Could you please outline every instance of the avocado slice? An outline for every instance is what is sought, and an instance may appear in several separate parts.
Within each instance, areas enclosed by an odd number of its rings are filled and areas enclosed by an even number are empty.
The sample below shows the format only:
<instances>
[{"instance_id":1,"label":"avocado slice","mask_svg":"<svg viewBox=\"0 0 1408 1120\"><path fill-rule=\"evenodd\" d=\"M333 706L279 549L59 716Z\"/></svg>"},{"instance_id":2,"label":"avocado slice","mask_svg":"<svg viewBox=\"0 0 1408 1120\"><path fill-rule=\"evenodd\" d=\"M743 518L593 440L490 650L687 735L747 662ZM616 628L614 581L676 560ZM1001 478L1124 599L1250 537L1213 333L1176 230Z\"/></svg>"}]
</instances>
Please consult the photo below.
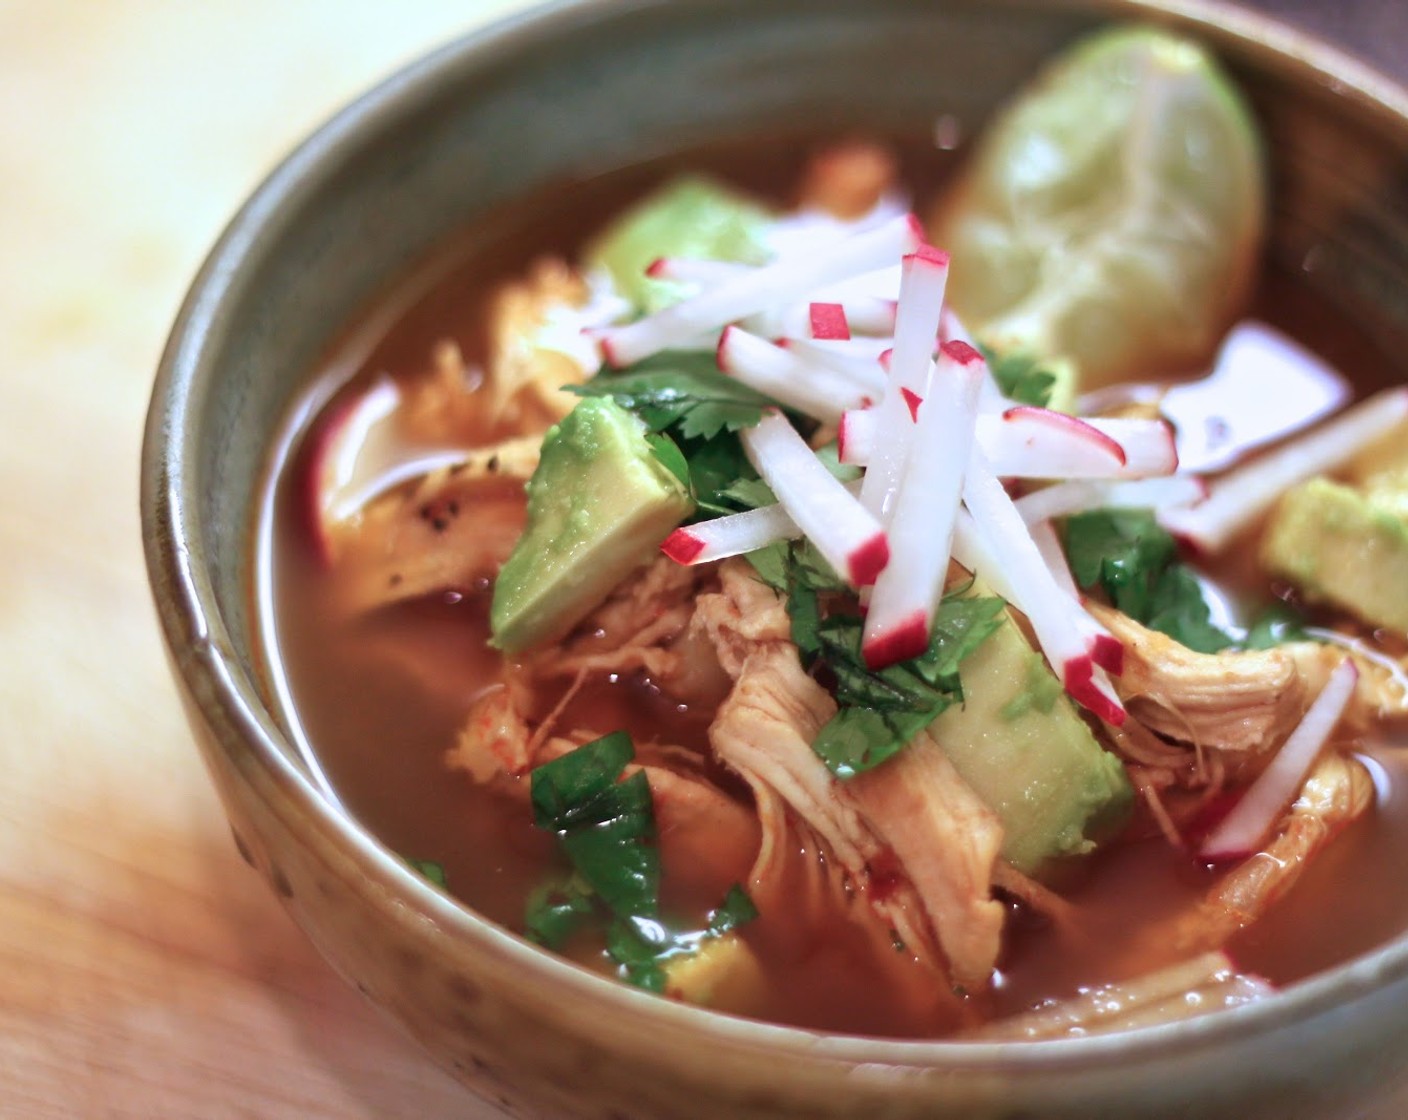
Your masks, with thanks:
<instances>
[{"instance_id":1,"label":"avocado slice","mask_svg":"<svg viewBox=\"0 0 1408 1120\"><path fill-rule=\"evenodd\" d=\"M1380 475L1370 488L1362 491L1319 476L1287 491L1273 512L1261 543L1260 560L1268 573L1294 583L1310 603L1326 603L1345 609L1368 623L1408 633L1408 521L1404 515L1408 488L1399 489L1387 481L1392 475Z\"/></svg>"},{"instance_id":2,"label":"avocado slice","mask_svg":"<svg viewBox=\"0 0 1408 1120\"><path fill-rule=\"evenodd\" d=\"M943 712L928 729L971 788L997 813L1004 827L1003 857L1024 873L1037 873L1049 860L1086 853L1125 822L1132 806L1134 793L1120 761L1100 745L1051 671L1009 614L1002 624L959 668L965 701Z\"/></svg>"},{"instance_id":3,"label":"avocado slice","mask_svg":"<svg viewBox=\"0 0 1408 1120\"><path fill-rule=\"evenodd\" d=\"M693 510L687 487L657 458L648 442L645 424L610 398L587 398L546 434L538 466L527 484L527 526L495 581L490 617L492 646L511 654L565 635L634 570L651 559L663 538Z\"/></svg>"},{"instance_id":4,"label":"avocado slice","mask_svg":"<svg viewBox=\"0 0 1408 1120\"><path fill-rule=\"evenodd\" d=\"M770 258L766 235L774 220L770 211L751 198L704 176L687 176L669 182L626 211L587 247L583 255L587 264L607 269L620 292L647 314L679 301L691 290L684 285L647 276L647 268L660 257L683 257L762 264Z\"/></svg>"}]
</instances>

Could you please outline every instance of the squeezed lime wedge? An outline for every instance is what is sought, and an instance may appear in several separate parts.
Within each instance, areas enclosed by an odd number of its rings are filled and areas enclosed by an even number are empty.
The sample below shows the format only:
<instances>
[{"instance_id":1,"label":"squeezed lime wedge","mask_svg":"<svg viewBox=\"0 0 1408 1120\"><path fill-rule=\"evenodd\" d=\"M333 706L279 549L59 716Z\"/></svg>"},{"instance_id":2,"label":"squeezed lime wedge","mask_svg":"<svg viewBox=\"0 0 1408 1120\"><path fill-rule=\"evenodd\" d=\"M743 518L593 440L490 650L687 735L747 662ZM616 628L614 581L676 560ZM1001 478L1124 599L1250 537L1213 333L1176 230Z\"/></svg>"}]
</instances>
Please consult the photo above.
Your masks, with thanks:
<instances>
[{"instance_id":1,"label":"squeezed lime wedge","mask_svg":"<svg viewBox=\"0 0 1408 1120\"><path fill-rule=\"evenodd\" d=\"M1117 380L1192 370L1206 361L1248 294L1260 249L1264 217L1264 183L1258 131L1238 91L1202 46L1152 28L1120 28L1094 35L1060 56L990 124L952 190L942 198L931 223L935 242L951 251L954 263L948 291L955 310L986 343L1071 360L1083 391Z\"/></svg>"}]
</instances>

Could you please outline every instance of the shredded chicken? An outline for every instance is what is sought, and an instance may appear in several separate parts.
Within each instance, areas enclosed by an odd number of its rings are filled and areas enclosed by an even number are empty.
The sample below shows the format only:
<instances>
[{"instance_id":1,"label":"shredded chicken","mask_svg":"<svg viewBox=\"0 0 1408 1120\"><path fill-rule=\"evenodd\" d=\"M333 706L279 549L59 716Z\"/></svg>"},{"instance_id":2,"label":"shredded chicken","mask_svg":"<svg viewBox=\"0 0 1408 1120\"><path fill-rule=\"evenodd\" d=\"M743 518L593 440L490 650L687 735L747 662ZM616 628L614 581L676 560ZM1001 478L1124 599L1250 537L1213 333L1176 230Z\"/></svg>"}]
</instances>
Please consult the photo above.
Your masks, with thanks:
<instances>
[{"instance_id":1,"label":"shredded chicken","mask_svg":"<svg viewBox=\"0 0 1408 1120\"><path fill-rule=\"evenodd\" d=\"M549 257L535 261L524 278L503 285L491 301L489 311L490 334L489 365L481 406L494 421L508 424L518 431L540 430L566 416L578 399L561 386L583 382L589 371L578 358L545 344L544 333L565 310L582 306L588 298L588 288L576 271L559 258Z\"/></svg>"},{"instance_id":2,"label":"shredded chicken","mask_svg":"<svg viewBox=\"0 0 1408 1120\"><path fill-rule=\"evenodd\" d=\"M895 189L898 177L898 160L891 148L871 141L855 140L830 145L815 155L808 163L801 182L800 205L804 208L818 208L841 220L854 220L872 211L885 194Z\"/></svg>"},{"instance_id":3,"label":"shredded chicken","mask_svg":"<svg viewBox=\"0 0 1408 1120\"><path fill-rule=\"evenodd\" d=\"M640 670L661 683L681 673L680 654L673 647L682 636L694 612L694 601L700 587L712 577L706 568L683 566L662 556L617 586L608 598L587 617L561 645L542 648L531 656L533 673L542 678L572 675L585 670L621 673Z\"/></svg>"},{"instance_id":4,"label":"shredded chicken","mask_svg":"<svg viewBox=\"0 0 1408 1120\"><path fill-rule=\"evenodd\" d=\"M1274 748L1297 723L1315 693L1307 688L1294 656L1282 649L1206 654L1194 652L1165 635L1145 627L1113 608L1090 604L1091 612L1125 645L1124 670L1114 683L1131 716L1162 736L1204 747L1260 754Z\"/></svg>"},{"instance_id":5,"label":"shredded chicken","mask_svg":"<svg viewBox=\"0 0 1408 1120\"><path fill-rule=\"evenodd\" d=\"M1122 983L1103 985L967 1033L964 1038L989 1041L1030 1041L1098 1035L1179 1021L1266 998L1275 990L1262 978L1238 973L1226 953L1210 952Z\"/></svg>"},{"instance_id":6,"label":"shredded chicken","mask_svg":"<svg viewBox=\"0 0 1408 1120\"><path fill-rule=\"evenodd\" d=\"M967 785L937 743L922 733L906 748L883 765L854 778L848 783L865 816L888 844L925 905L958 985L979 986L986 984L996 963L1004 918L1003 906L991 897L990 887L1003 834L998 817Z\"/></svg>"},{"instance_id":7,"label":"shredded chicken","mask_svg":"<svg viewBox=\"0 0 1408 1120\"><path fill-rule=\"evenodd\" d=\"M1240 929L1252 923L1293 886L1310 860L1351 822L1363 814L1374 801L1373 779L1363 765L1350 755L1332 752L1323 755L1288 811L1276 835L1264 850L1250 857L1222 878L1185 926L1181 935L1183 943L1201 947L1218 946Z\"/></svg>"},{"instance_id":8,"label":"shredded chicken","mask_svg":"<svg viewBox=\"0 0 1408 1120\"><path fill-rule=\"evenodd\" d=\"M496 573L513 549L523 529L526 508L521 488L464 477L454 470L441 470L425 477L414 489L387 494L340 528L336 556L349 609L358 612L438 592L471 590Z\"/></svg>"},{"instance_id":9,"label":"shredded chicken","mask_svg":"<svg viewBox=\"0 0 1408 1120\"><path fill-rule=\"evenodd\" d=\"M802 670L782 600L755 577L745 562L727 562L720 569L721 592L700 598L694 625L704 628L716 646L722 667L736 681L709 731L715 754L747 780L761 803L775 794L819 836L913 953L930 960L936 939L956 981L975 987L987 982L998 950L1003 911L991 898L990 881L1002 833L995 816L976 798L932 740L926 738L861 780L838 783L811 749L812 740L837 709L829 694Z\"/></svg>"}]
</instances>

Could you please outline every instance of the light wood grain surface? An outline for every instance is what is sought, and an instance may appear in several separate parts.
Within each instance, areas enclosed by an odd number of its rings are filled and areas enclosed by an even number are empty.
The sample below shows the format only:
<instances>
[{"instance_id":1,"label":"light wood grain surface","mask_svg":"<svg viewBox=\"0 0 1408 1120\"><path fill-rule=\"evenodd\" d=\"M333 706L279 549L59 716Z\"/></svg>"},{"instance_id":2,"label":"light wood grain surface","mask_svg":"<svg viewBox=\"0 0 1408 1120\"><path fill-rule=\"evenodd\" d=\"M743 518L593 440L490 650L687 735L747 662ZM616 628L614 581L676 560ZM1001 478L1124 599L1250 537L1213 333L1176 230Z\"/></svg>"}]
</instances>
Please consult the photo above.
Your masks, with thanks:
<instances>
[{"instance_id":1,"label":"light wood grain surface","mask_svg":"<svg viewBox=\"0 0 1408 1120\"><path fill-rule=\"evenodd\" d=\"M429 45L523 3L519 0L365 3L341 0L0 0L0 1117L222 1117L434 1118L491 1116L376 1016L308 947L258 878L241 863L187 734L162 657L143 570L137 520L137 465L143 414L158 353L184 287L228 214L283 152L345 98ZM1282 0L1325 31L1354 36L1387 67L1403 56L1384 45L1402 22L1401 0L1324 5Z\"/></svg>"}]
</instances>

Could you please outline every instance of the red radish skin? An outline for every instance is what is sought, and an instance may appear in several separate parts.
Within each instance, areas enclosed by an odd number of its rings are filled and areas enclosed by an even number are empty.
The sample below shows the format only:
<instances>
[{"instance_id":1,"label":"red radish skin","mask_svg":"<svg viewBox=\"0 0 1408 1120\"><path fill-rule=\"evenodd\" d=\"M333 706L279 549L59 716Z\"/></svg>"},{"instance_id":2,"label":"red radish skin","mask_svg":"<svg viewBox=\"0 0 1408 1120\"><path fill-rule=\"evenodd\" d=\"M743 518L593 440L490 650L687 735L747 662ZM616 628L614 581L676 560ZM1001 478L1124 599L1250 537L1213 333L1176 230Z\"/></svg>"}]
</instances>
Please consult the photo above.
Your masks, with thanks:
<instances>
[{"instance_id":1,"label":"red radish skin","mask_svg":"<svg viewBox=\"0 0 1408 1120\"><path fill-rule=\"evenodd\" d=\"M1094 677L1095 664L1091 655L1068 661L1063 668L1063 686L1070 696L1104 722L1116 727L1122 726L1127 716L1125 709L1112 697L1096 685Z\"/></svg>"},{"instance_id":2,"label":"red radish skin","mask_svg":"<svg viewBox=\"0 0 1408 1120\"><path fill-rule=\"evenodd\" d=\"M685 528L680 528L673 531L662 543L660 547L663 554L681 565L692 565L704 550L705 542L699 537Z\"/></svg>"},{"instance_id":3,"label":"red radish skin","mask_svg":"<svg viewBox=\"0 0 1408 1120\"><path fill-rule=\"evenodd\" d=\"M1117 638L1107 633L1099 633L1094 636L1091 649L1091 658L1097 666L1116 676L1122 675L1126 647Z\"/></svg>"},{"instance_id":4,"label":"red radish skin","mask_svg":"<svg viewBox=\"0 0 1408 1120\"><path fill-rule=\"evenodd\" d=\"M1122 467L1128 462L1124 448L1104 432L1080 418L1052 410L1032 406L1018 405L1003 413L1003 419L1012 422L1028 422L1049 424L1070 434L1085 439L1102 448Z\"/></svg>"},{"instance_id":5,"label":"red radish skin","mask_svg":"<svg viewBox=\"0 0 1408 1120\"><path fill-rule=\"evenodd\" d=\"M848 561L850 583L857 587L865 587L871 585L888 564L890 557L890 548L886 534L879 532L850 554Z\"/></svg>"},{"instance_id":6,"label":"red radish skin","mask_svg":"<svg viewBox=\"0 0 1408 1120\"><path fill-rule=\"evenodd\" d=\"M893 628L863 642L862 655L868 669L877 671L893 664L919 656L927 650L929 643L929 623L925 612L919 611L899 621Z\"/></svg>"},{"instance_id":7,"label":"red radish skin","mask_svg":"<svg viewBox=\"0 0 1408 1120\"><path fill-rule=\"evenodd\" d=\"M915 392L907 388L902 387L900 391L905 403L908 407L911 419L917 420L920 406L922 402L922 398Z\"/></svg>"},{"instance_id":8,"label":"red radish skin","mask_svg":"<svg viewBox=\"0 0 1408 1120\"><path fill-rule=\"evenodd\" d=\"M837 303L822 303L814 302L809 305L809 316L810 334L813 339L843 341L851 339L851 333L843 306Z\"/></svg>"}]
</instances>

